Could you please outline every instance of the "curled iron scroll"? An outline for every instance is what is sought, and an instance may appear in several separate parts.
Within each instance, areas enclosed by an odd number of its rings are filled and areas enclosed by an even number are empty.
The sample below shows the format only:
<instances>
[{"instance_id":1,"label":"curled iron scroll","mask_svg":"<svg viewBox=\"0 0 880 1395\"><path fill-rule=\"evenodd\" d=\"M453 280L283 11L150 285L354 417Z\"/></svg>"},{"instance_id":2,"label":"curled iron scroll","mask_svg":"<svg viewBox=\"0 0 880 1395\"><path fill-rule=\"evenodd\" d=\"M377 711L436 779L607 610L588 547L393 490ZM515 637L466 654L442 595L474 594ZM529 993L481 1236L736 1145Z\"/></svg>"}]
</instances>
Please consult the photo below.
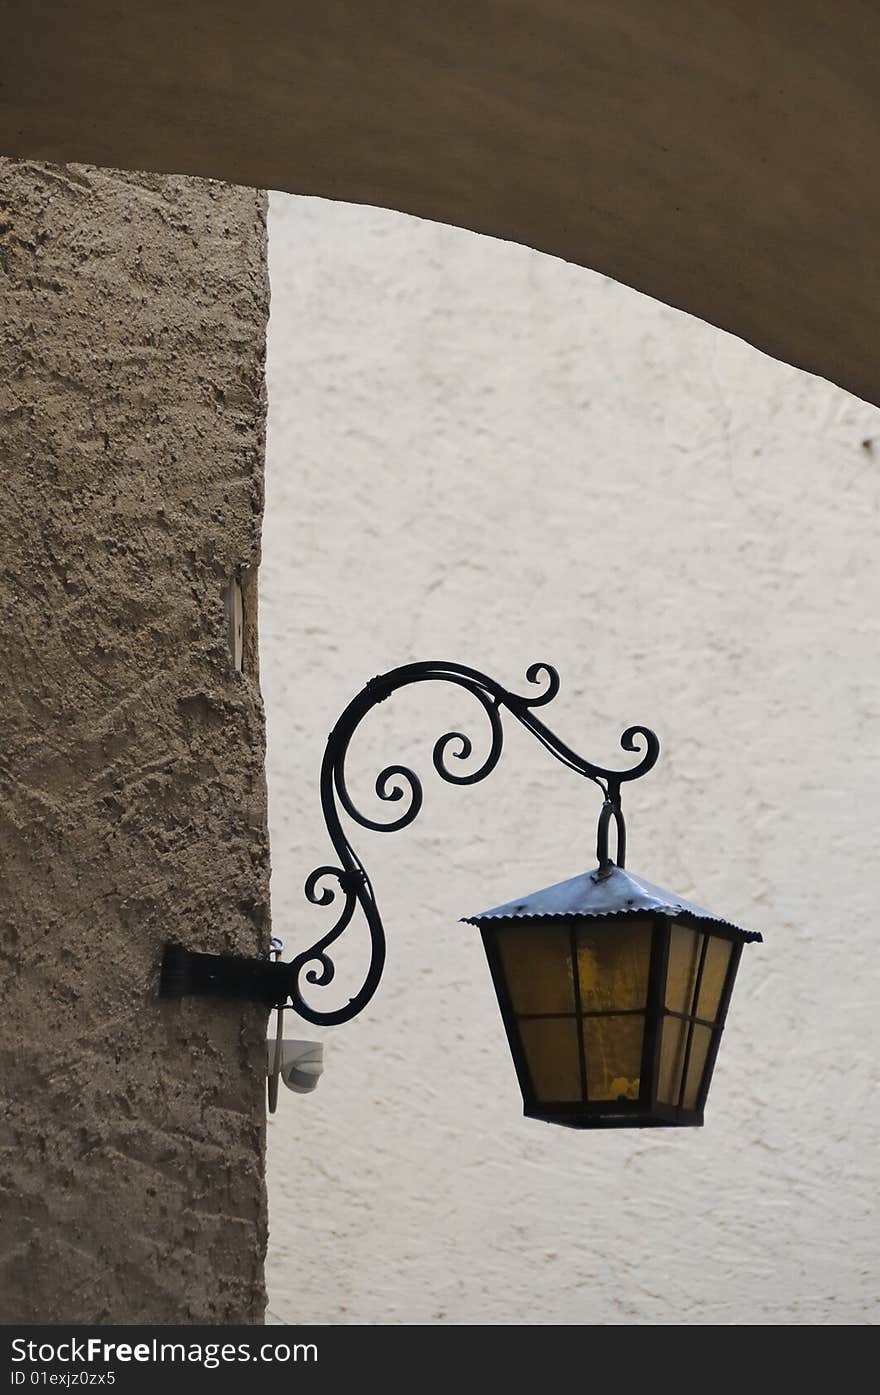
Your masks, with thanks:
<instances>
[{"instance_id":1,"label":"curled iron scroll","mask_svg":"<svg viewBox=\"0 0 880 1395\"><path fill-rule=\"evenodd\" d=\"M334 1025L350 1020L369 1002L380 980L385 960L384 929L369 878L343 829L340 810L363 829L392 833L413 823L423 804L423 786L416 772L401 764L388 765L377 776L374 789L380 802L405 805L395 818L384 822L366 815L355 803L345 781L345 763L351 739L365 715L400 688L427 681L444 681L465 689L476 698L490 724L489 752L474 770L459 772L452 762L465 762L473 755L473 742L465 732L449 731L436 740L431 754L435 771L446 783L470 786L485 779L497 766L503 747L502 709L507 711L561 763L598 786L604 795L598 840L607 860L607 832L611 817L616 821L618 864L623 865L625 830L620 805L620 785L648 773L659 756L659 740L649 728L632 725L621 735L621 748L631 753L643 749L639 763L623 771L606 769L584 759L557 737L534 712L555 698L561 685L557 671L546 663L532 663L525 674L528 683L541 689L532 695L513 693L482 672L457 663L428 661L399 667L369 681L342 713L328 740L322 765L320 787L322 808L329 836L338 858L338 865L323 865L313 870L305 882L305 896L312 905L327 907L342 899L333 925L324 936L290 962L290 1003L303 1018L317 1025ZM359 907L366 921L371 941L370 965L361 987L345 1006L324 1012L311 1006L302 996L301 981L318 988L331 984L336 969L328 950L347 928Z\"/></svg>"}]
</instances>

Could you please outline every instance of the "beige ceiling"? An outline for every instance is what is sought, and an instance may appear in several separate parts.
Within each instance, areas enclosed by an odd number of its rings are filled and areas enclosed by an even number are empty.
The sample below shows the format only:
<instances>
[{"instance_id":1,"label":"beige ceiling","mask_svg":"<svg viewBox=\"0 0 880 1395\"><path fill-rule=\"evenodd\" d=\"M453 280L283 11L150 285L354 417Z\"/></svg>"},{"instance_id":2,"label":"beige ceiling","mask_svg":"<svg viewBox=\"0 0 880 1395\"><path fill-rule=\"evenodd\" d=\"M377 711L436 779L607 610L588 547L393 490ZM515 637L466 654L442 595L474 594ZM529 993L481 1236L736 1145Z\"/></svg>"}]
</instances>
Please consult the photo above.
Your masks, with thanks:
<instances>
[{"instance_id":1,"label":"beige ceiling","mask_svg":"<svg viewBox=\"0 0 880 1395\"><path fill-rule=\"evenodd\" d=\"M872 0L397 0L75 0L0 0L0 154L186 173L394 208L524 243L589 266L736 333L765 350L880 403L877 239L880 232L880 5Z\"/></svg>"}]
</instances>

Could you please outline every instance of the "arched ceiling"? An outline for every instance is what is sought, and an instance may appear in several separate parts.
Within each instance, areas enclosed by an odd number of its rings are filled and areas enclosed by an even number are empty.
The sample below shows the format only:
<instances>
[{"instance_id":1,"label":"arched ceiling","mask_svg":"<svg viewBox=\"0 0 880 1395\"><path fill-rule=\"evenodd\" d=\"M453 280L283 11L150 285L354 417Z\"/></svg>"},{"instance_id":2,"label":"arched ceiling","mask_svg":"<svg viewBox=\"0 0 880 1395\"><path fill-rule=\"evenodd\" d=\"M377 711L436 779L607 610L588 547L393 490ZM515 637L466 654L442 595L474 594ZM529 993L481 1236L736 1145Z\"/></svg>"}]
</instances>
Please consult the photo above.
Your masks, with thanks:
<instances>
[{"instance_id":1,"label":"arched ceiling","mask_svg":"<svg viewBox=\"0 0 880 1395\"><path fill-rule=\"evenodd\" d=\"M880 122L880 7L869 0L662 0L238 0L76 0L1 0L0 154L189 174L397 209L523 243L597 270L738 334L760 348L880 404L880 353L877 334Z\"/></svg>"}]
</instances>

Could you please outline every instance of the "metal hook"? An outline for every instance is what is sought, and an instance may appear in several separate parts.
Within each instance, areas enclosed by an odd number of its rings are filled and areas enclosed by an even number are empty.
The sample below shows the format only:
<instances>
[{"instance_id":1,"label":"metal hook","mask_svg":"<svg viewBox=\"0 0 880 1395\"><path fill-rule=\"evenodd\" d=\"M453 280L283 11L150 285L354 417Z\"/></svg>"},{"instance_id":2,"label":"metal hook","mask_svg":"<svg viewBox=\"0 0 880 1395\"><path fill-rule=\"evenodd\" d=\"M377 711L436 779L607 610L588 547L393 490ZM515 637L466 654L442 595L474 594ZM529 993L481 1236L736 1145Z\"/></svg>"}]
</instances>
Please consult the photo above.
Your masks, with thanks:
<instances>
[{"instance_id":1,"label":"metal hook","mask_svg":"<svg viewBox=\"0 0 880 1395\"><path fill-rule=\"evenodd\" d=\"M605 799L600 814L597 833L597 858L600 869L607 869L614 865L608 851L608 833L610 821L614 818L617 834L616 865L622 869L625 865L626 841L626 832L623 814L619 803L614 803L609 799Z\"/></svg>"}]
</instances>

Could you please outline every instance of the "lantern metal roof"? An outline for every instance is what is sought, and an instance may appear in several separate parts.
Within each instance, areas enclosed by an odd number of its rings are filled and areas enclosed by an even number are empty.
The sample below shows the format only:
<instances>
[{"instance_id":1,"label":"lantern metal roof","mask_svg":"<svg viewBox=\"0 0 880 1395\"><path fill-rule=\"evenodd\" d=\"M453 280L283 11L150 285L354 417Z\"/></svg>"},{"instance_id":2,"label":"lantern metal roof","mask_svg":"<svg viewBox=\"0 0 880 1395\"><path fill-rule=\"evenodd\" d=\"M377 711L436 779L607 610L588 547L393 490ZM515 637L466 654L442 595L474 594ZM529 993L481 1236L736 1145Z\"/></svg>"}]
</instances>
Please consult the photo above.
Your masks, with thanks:
<instances>
[{"instance_id":1,"label":"lantern metal roof","mask_svg":"<svg viewBox=\"0 0 880 1395\"><path fill-rule=\"evenodd\" d=\"M465 919L465 923L479 926L487 921L505 919L545 919L576 916L615 917L627 915L659 914L691 924L706 924L723 931L732 932L742 943L763 941L760 933L747 930L696 905L680 895L666 891L614 864L607 864Z\"/></svg>"}]
</instances>

